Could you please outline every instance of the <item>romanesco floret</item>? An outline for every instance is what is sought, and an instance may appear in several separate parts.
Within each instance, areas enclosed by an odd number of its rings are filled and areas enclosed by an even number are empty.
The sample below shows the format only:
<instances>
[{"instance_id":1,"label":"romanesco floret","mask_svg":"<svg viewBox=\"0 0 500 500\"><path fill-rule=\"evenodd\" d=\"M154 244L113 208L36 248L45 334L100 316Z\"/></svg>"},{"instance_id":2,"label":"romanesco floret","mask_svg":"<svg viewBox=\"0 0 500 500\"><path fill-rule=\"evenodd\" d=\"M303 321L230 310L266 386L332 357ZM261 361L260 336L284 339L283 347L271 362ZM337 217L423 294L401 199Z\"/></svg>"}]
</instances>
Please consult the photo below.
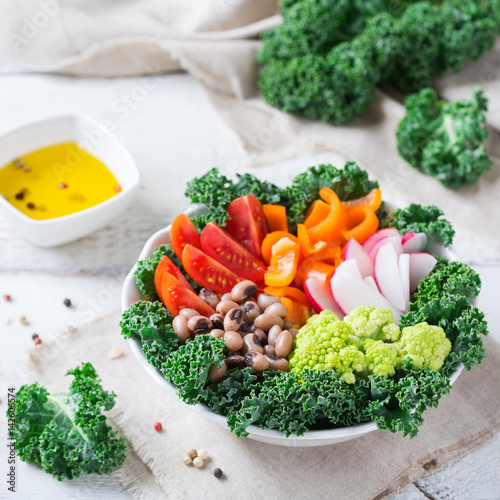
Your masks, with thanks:
<instances>
[{"instance_id":1,"label":"romanesco floret","mask_svg":"<svg viewBox=\"0 0 500 500\"><path fill-rule=\"evenodd\" d=\"M292 372L299 373L305 368L318 369L334 369L347 383L355 383L354 371L359 372L363 371L366 367L363 354L358 348L357 340L351 338L352 330L346 323L339 321L336 315L330 311L326 310L313 317L298 333L294 350L289 359L290 368Z\"/></svg>"},{"instance_id":2,"label":"romanesco floret","mask_svg":"<svg viewBox=\"0 0 500 500\"><path fill-rule=\"evenodd\" d=\"M427 367L434 370L439 370L442 366L451 349L451 342L446 336L444 330L440 327L429 325L425 322L404 328L398 346L403 352L404 358L411 358L415 368L423 368Z\"/></svg>"},{"instance_id":3,"label":"romanesco floret","mask_svg":"<svg viewBox=\"0 0 500 500\"><path fill-rule=\"evenodd\" d=\"M348 324L353 330L355 335L361 339L368 338L375 340L387 340L398 341L400 337L400 330L394 319L392 312L388 309L370 306L359 306L352 311L344 318L344 322Z\"/></svg>"},{"instance_id":4,"label":"romanesco floret","mask_svg":"<svg viewBox=\"0 0 500 500\"><path fill-rule=\"evenodd\" d=\"M362 347L367 365L368 372L377 375L385 377L390 377L394 376L396 370L401 364L402 356L397 344L389 343L379 340L368 339L363 342Z\"/></svg>"}]
</instances>

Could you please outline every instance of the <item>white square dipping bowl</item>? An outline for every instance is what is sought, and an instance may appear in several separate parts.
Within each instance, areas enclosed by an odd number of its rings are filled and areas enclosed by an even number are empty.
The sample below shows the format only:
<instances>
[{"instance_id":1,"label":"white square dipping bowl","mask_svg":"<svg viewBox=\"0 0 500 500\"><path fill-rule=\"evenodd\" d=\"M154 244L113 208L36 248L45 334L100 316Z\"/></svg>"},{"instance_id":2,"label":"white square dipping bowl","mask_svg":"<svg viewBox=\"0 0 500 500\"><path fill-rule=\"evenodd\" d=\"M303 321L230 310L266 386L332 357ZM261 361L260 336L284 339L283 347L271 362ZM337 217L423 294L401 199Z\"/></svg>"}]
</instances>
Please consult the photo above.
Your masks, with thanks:
<instances>
[{"instance_id":1,"label":"white square dipping bowl","mask_svg":"<svg viewBox=\"0 0 500 500\"><path fill-rule=\"evenodd\" d=\"M25 124L0 136L0 168L17 158L32 151L55 144L66 142L74 142L101 161L113 173L122 189L118 194L103 202L81 211L71 214L47 220L35 220L24 214L0 195L0 213L24 236L33 243L43 247L49 247L63 244L80 238L100 228L124 210L132 200L139 185L140 176L136 165L131 155L117 137L90 117L78 114L68 114L44 119Z\"/></svg>"}]
</instances>

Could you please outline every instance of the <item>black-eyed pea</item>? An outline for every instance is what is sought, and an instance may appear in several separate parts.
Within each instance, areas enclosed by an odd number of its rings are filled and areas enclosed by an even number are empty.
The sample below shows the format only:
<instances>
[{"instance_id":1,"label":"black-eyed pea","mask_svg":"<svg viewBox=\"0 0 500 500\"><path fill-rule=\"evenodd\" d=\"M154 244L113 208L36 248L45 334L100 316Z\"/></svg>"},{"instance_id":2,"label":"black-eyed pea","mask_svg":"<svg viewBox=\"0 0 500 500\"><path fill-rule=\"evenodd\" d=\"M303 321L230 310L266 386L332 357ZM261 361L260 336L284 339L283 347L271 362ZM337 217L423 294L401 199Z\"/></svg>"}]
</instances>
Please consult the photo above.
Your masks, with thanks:
<instances>
[{"instance_id":1,"label":"black-eyed pea","mask_svg":"<svg viewBox=\"0 0 500 500\"><path fill-rule=\"evenodd\" d=\"M212 308L215 309L219 302L219 298L215 292L211 290L206 288L202 288L199 292L199 297Z\"/></svg>"},{"instance_id":2,"label":"black-eyed pea","mask_svg":"<svg viewBox=\"0 0 500 500\"><path fill-rule=\"evenodd\" d=\"M184 342L191 337L191 331L188 327L188 320L184 316L178 315L173 319L172 324L174 330L178 337L181 344L186 343Z\"/></svg>"},{"instance_id":3,"label":"black-eyed pea","mask_svg":"<svg viewBox=\"0 0 500 500\"><path fill-rule=\"evenodd\" d=\"M199 316L199 314L196 310L189 308L184 308L180 310L179 314L187 319L191 319L190 318L195 316Z\"/></svg>"},{"instance_id":4,"label":"black-eyed pea","mask_svg":"<svg viewBox=\"0 0 500 500\"><path fill-rule=\"evenodd\" d=\"M230 292L223 294L220 299L222 301L228 300L232 300L232 296Z\"/></svg>"},{"instance_id":5,"label":"black-eyed pea","mask_svg":"<svg viewBox=\"0 0 500 500\"><path fill-rule=\"evenodd\" d=\"M277 303L281 303L280 298L264 293L263 293L258 296L257 302L261 310L263 311L272 304Z\"/></svg>"},{"instance_id":6,"label":"black-eyed pea","mask_svg":"<svg viewBox=\"0 0 500 500\"><path fill-rule=\"evenodd\" d=\"M291 328L287 330L291 333L293 340L297 340L296 339L298 332L298 330L295 328Z\"/></svg>"},{"instance_id":7,"label":"black-eyed pea","mask_svg":"<svg viewBox=\"0 0 500 500\"><path fill-rule=\"evenodd\" d=\"M263 352L265 355L267 354L271 355L275 355L275 350L274 346L270 345L265 345L263 348Z\"/></svg>"},{"instance_id":8,"label":"black-eyed pea","mask_svg":"<svg viewBox=\"0 0 500 500\"><path fill-rule=\"evenodd\" d=\"M267 370L269 367L269 363L265 356L262 353L254 351L250 351L245 354L244 360L245 358L245 364L250 367L254 370L259 372Z\"/></svg>"},{"instance_id":9,"label":"black-eyed pea","mask_svg":"<svg viewBox=\"0 0 500 500\"><path fill-rule=\"evenodd\" d=\"M232 300L221 300L216 307L216 311L222 315L226 315L230 310L235 308L239 308L238 304Z\"/></svg>"},{"instance_id":10,"label":"black-eyed pea","mask_svg":"<svg viewBox=\"0 0 500 500\"><path fill-rule=\"evenodd\" d=\"M254 332L257 336L259 340L261 346L264 346L266 343L267 345L267 335L263 330L256 328Z\"/></svg>"},{"instance_id":11,"label":"black-eyed pea","mask_svg":"<svg viewBox=\"0 0 500 500\"><path fill-rule=\"evenodd\" d=\"M228 369L235 368L242 368L245 366L244 357L241 355L231 355L227 357L226 356L225 363L227 365Z\"/></svg>"},{"instance_id":12,"label":"black-eyed pea","mask_svg":"<svg viewBox=\"0 0 500 500\"><path fill-rule=\"evenodd\" d=\"M284 358L280 358L275 355L269 354L265 354L265 358L267 359L269 366L270 369L274 371L284 371L288 372L289 370L289 365L288 360Z\"/></svg>"},{"instance_id":13,"label":"black-eyed pea","mask_svg":"<svg viewBox=\"0 0 500 500\"><path fill-rule=\"evenodd\" d=\"M199 315L193 316L188 319L187 325L190 330L196 334L200 334L207 333L212 329L212 323L210 319L204 316Z\"/></svg>"},{"instance_id":14,"label":"black-eyed pea","mask_svg":"<svg viewBox=\"0 0 500 500\"><path fill-rule=\"evenodd\" d=\"M215 338L223 338L226 332L225 331L221 329L215 328L210 331L210 335Z\"/></svg>"},{"instance_id":15,"label":"black-eyed pea","mask_svg":"<svg viewBox=\"0 0 500 500\"><path fill-rule=\"evenodd\" d=\"M238 331L243 321L243 310L238 306L228 311L224 318L224 329L227 331Z\"/></svg>"},{"instance_id":16,"label":"black-eyed pea","mask_svg":"<svg viewBox=\"0 0 500 500\"><path fill-rule=\"evenodd\" d=\"M233 301L240 303L248 299L249 298L254 296L257 291L257 286L254 282L247 280L238 283L234 286L231 292L231 296Z\"/></svg>"},{"instance_id":17,"label":"black-eyed pea","mask_svg":"<svg viewBox=\"0 0 500 500\"><path fill-rule=\"evenodd\" d=\"M217 367L215 364L210 367L209 372L209 378L212 383L215 384L221 381L224 377L227 371L227 366L224 362L221 367Z\"/></svg>"},{"instance_id":18,"label":"black-eyed pea","mask_svg":"<svg viewBox=\"0 0 500 500\"><path fill-rule=\"evenodd\" d=\"M274 303L267 307L264 312L270 314L272 314L278 316L283 319L287 317L288 315L288 311L286 307L283 304L279 303Z\"/></svg>"},{"instance_id":19,"label":"black-eyed pea","mask_svg":"<svg viewBox=\"0 0 500 500\"><path fill-rule=\"evenodd\" d=\"M283 330L278 337L275 343L276 356L282 358L286 358L290 353L292 349L293 345L293 339L291 333L287 330Z\"/></svg>"},{"instance_id":20,"label":"black-eyed pea","mask_svg":"<svg viewBox=\"0 0 500 500\"><path fill-rule=\"evenodd\" d=\"M289 332L292 327L293 329L293 325L291 321L285 320L284 322L283 329L289 330Z\"/></svg>"},{"instance_id":21,"label":"black-eyed pea","mask_svg":"<svg viewBox=\"0 0 500 500\"><path fill-rule=\"evenodd\" d=\"M283 319L276 315L267 313L263 313L256 318L254 322L255 327L263 330L267 333L275 324L283 328Z\"/></svg>"},{"instance_id":22,"label":"black-eyed pea","mask_svg":"<svg viewBox=\"0 0 500 500\"><path fill-rule=\"evenodd\" d=\"M277 338L282 331L282 329L279 325L275 325L269 330L268 335L268 344L274 346Z\"/></svg>"},{"instance_id":23,"label":"black-eyed pea","mask_svg":"<svg viewBox=\"0 0 500 500\"><path fill-rule=\"evenodd\" d=\"M243 346L244 342L242 338L238 332L234 331L226 331L224 335L224 341L226 342L226 346L229 350L234 351L239 351Z\"/></svg>"},{"instance_id":24,"label":"black-eyed pea","mask_svg":"<svg viewBox=\"0 0 500 500\"><path fill-rule=\"evenodd\" d=\"M223 329L224 317L221 313L216 313L212 315L211 314L210 318L211 319L213 328L222 329Z\"/></svg>"},{"instance_id":25,"label":"black-eyed pea","mask_svg":"<svg viewBox=\"0 0 500 500\"><path fill-rule=\"evenodd\" d=\"M244 319L247 323L252 324L255 320L261 313L261 311L259 307L255 302L247 301L242 307L244 314Z\"/></svg>"},{"instance_id":26,"label":"black-eyed pea","mask_svg":"<svg viewBox=\"0 0 500 500\"><path fill-rule=\"evenodd\" d=\"M252 351L263 353L263 349L261 345L258 336L254 333L245 335L243 339L244 344L241 350L242 354L246 354L247 352Z\"/></svg>"}]
</instances>

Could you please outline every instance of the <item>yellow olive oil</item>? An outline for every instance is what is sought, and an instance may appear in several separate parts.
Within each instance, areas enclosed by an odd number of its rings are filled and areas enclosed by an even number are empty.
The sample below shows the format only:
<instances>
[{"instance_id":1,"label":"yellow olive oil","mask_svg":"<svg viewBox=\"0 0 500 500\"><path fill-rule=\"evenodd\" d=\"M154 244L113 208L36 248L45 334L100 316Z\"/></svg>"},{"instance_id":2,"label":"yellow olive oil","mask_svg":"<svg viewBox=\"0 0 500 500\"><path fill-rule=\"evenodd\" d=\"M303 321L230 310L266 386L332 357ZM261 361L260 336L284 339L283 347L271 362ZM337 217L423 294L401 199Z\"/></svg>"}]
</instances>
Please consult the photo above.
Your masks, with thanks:
<instances>
[{"instance_id":1,"label":"yellow olive oil","mask_svg":"<svg viewBox=\"0 0 500 500\"><path fill-rule=\"evenodd\" d=\"M81 149L76 143L68 142L50 146L34 151L15 159L0 169L0 193L16 208L33 219L44 220L59 217L78 212L98 204L116 195L121 189L115 177L105 165L91 154Z\"/></svg>"}]
</instances>

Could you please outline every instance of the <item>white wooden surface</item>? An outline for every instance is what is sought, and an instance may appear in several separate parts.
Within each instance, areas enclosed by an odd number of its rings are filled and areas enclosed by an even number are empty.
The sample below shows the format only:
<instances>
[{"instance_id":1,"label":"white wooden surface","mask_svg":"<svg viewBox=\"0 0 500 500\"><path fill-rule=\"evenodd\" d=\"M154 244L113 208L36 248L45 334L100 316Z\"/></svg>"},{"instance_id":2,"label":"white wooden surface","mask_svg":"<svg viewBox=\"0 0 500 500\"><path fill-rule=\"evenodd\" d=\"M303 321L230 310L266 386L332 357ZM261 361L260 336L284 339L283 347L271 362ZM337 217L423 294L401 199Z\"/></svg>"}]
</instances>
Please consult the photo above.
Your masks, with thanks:
<instances>
[{"instance_id":1,"label":"white wooden surface","mask_svg":"<svg viewBox=\"0 0 500 500\"><path fill-rule=\"evenodd\" d=\"M183 195L185 181L216 165L227 173L246 170L246 161L235 136L224 125L213 108L202 86L189 76L180 74L156 78L157 87L143 93L141 78L102 80L19 74L4 70L0 77L0 133L26 121L56 113L79 112L111 121L114 131L136 159L142 175L142 185L139 193L129 210L105 228L82 240L53 249L40 249L25 241L0 216L0 338L1 343L0 384L0 413L4 416L7 386L20 386L24 380L19 365L33 345L31 334L36 332L47 342L60 330L100 316L111 309L118 309L121 282L137 256L146 238L188 205ZM498 436L483 447L406 488L392 500L452 499L491 500L500 498L500 440ZM125 498L129 496L112 478L88 477L60 483L34 467L18 463L18 491L15 496L8 492L4 481L0 481L0 498L52 499ZM500 341L500 315L497 307L500 257L497 262L474 266L485 282L478 306L486 311L492 334ZM315 157L286 162L280 166L262 167L256 172L277 181L282 181L315 162ZM6 466L6 420L1 417L0 473ZM126 96L141 96L140 101L132 97L125 111L122 104ZM66 296L72 299L74 306L68 309L61 303ZM3 294L12 294L12 303L1 300ZM18 320L24 314L30 323L23 326ZM335 159L335 155L323 154L319 160Z\"/></svg>"}]
</instances>

